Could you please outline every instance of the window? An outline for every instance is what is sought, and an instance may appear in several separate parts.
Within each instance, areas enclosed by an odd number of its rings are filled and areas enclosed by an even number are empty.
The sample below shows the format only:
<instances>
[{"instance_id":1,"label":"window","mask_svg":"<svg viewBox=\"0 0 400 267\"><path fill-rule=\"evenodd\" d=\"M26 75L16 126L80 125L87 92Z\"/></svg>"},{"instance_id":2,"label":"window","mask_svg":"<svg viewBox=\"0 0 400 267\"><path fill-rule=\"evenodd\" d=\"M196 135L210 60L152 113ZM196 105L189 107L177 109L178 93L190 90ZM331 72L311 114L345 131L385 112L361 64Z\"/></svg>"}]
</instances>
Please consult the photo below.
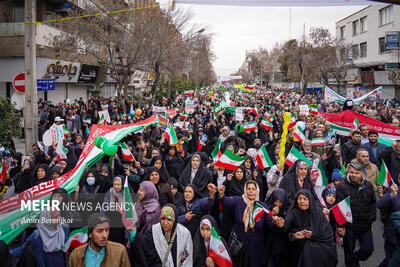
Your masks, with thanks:
<instances>
[{"instance_id":1,"label":"window","mask_svg":"<svg viewBox=\"0 0 400 267\"><path fill-rule=\"evenodd\" d=\"M367 31L367 16L366 16L360 19L360 32L362 33Z\"/></svg>"},{"instance_id":2,"label":"window","mask_svg":"<svg viewBox=\"0 0 400 267\"><path fill-rule=\"evenodd\" d=\"M384 53L386 51L385 46L385 37L381 37L383 38L379 38L379 53Z\"/></svg>"},{"instance_id":3,"label":"window","mask_svg":"<svg viewBox=\"0 0 400 267\"><path fill-rule=\"evenodd\" d=\"M365 43L361 43L360 46L360 57L367 57L367 42L363 42Z\"/></svg>"},{"instance_id":4,"label":"window","mask_svg":"<svg viewBox=\"0 0 400 267\"><path fill-rule=\"evenodd\" d=\"M359 53L358 45L353 45L352 48L352 57L353 59L357 59L358 57L358 51Z\"/></svg>"},{"instance_id":5,"label":"window","mask_svg":"<svg viewBox=\"0 0 400 267\"><path fill-rule=\"evenodd\" d=\"M393 5L389 6L388 6L380 10L379 11L380 26L393 22Z\"/></svg>"},{"instance_id":6,"label":"window","mask_svg":"<svg viewBox=\"0 0 400 267\"><path fill-rule=\"evenodd\" d=\"M353 21L352 26L352 30L353 36L357 35L358 33L359 21L357 20L358 21Z\"/></svg>"},{"instance_id":7,"label":"window","mask_svg":"<svg viewBox=\"0 0 400 267\"><path fill-rule=\"evenodd\" d=\"M345 26L341 26L343 27L340 27L340 40L344 40L344 34Z\"/></svg>"}]
</instances>

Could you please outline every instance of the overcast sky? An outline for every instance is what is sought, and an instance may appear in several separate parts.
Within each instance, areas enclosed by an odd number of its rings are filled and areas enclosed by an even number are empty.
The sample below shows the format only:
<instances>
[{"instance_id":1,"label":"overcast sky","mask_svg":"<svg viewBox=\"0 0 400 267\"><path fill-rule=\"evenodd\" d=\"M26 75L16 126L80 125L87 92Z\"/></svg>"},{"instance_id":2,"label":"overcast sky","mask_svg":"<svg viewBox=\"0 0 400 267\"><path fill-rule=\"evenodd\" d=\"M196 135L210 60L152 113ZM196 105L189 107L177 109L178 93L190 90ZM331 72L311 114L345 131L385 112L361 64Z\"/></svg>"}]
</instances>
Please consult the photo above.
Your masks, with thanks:
<instances>
[{"instance_id":1,"label":"overcast sky","mask_svg":"<svg viewBox=\"0 0 400 267\"><path fill-rule=\"evenodd\" d=\"M260 46L271 48L277 42L283 42L289 39L289 27L290 7L248 7L188 5L180 4L177 6L190 9L193 13L195 22L205 25L209 32L214 33L213 46L213 50L217 58L214 63L214 67L217 75L228 75L238 70L244 59L246 50L256 49ZM353 6L339 7L291 7L292 13L291 37L296 38L301 37L303 30L303 24L305 23L306 34L311 27L318 27L322 26L329 29L334 36L335 34L335 22L344 18L365 7L362 6Z\"/></svg>"}]
</instances>

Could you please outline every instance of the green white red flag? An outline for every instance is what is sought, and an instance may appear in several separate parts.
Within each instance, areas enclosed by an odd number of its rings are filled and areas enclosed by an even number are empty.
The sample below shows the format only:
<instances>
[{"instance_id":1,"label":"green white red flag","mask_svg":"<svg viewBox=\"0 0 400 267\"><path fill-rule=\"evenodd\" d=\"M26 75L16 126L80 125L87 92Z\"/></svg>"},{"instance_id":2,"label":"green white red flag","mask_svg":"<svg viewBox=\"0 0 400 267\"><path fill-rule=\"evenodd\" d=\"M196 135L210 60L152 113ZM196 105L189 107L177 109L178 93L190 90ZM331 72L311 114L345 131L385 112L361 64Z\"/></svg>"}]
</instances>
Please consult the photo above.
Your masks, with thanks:
<instances>
[{"instance_id":1,"label":"green white red flag","mask_svg":"<svg viewBox=\"0 0 400 267\"><path fill-rule=\"evenodd\" d=\"M220 238L213 226L212 229L209 248L208 256L212 258L215 264L219 266L220 267L232 267L232 262L230 258L226 248Z\"/></svg>"},{"instance_id":2,"label":"green white red flag","mask_svg":"<svg viewBox=\"0 0 400 267\"><path fill-rule=\"evenodd\" d=\"M311 142L312 146L318 146L325 145L325 138L313 138Z\"/></svg>"},{"instance_id":3,"label":"green white red flag","mask_svg":"<svg viewBox=\"0 0 400 267\"><path fill-rule=\"evenodd\" d=\"M62 141L60 142L58 142L56 149L57 159L58 163L63 159L67 159L67 155L66 150L62 143Z\"/></svg>"},{"instance_id":4,"label":"green white red flag","mask_svg":"<svg viewBox=\"0 0 400 267\"><path fill-rule=\"evenodd\" d=\"M220 151L221 144L222 142L220 137L217 142L215 147L211 153L211 158L212 156L213 160L214 163L218 161L219 157L222 156L221 149Z\"/></svg>"},{"instance_id":5,"label":"green white red flag","mask_svg":"<svg viewBox=\"0 0 400 267\"><path fill-rule=\"evenodd\" d=\"M315 104L311 104L309 105L310 111L309 113L312 115L316 115L316 117L319 113L318 110L318 106Z\"/></svg>"},{"instance_id":6,"label":"green white red flag","mask_svg":"<svg viewBox=\"0 0 400 267\"><path fill-rule=\"evenodd\" d=\"M4 184L6 181L6 174L7 166L4 161L5 160L1 160L0 165L0 182L1 180Z\"/></svg>"},{"instance_id":7,"label":"green white red flag","mask_svg":"<svg viewBox=\"0 0 400 267\"><path fill-rule=\"evenodd\" d=\"M123 158L129 161L133 161L134 160L134 156L133 155L125 143L121 143L120 147L121 147Z\"/></svg>"},{"instance_id":8,"label":"green white red flag","mask_svg":"<svg viewBox=\"0 0 400 267\"><path fill-rule=\"evenodd\" d=\"M339 224L337 225L342 225L346 223L346 222L351 223L352 223L353 219L352 220L352 215L350 203L350 196L348 197L337 204L331 208L331 212L332 211L336 221Z\"/></svg>"},{"instance_id":9,"label":"green white red flag","mask_svg":"<svg viewBox=\"0 0 400 267\"><path fill-rule=\"evenodd\" d=\"M284 94L285 93L281 92L277 95L276 99L281 99L283 96Z\"/></svg>"},{"instance_id":10,"label":"green white red flag","mask_svg":"<svg viewBox=\"0 0 400 267\"><path fill-rule=\"evenodd\" d=\"M259 150L256 157L256 160L260 169L263 169L268 167L272 167L273 165L273 164L267 152L265 145L262 145L262 146Z\"/></svg>"},{"instance_id":11,"label":"green white red flag","mask_svg":"<svg viewBox=\"0 0 400 267\"><path fill-rule=\"evenodd\" d=\"M251 121L247 123L242 123L244 124L240 125L239 129L239 133L244 132L248 132L255 131L257 129L257 125L255 121Z\"/></svg>"},{"instance_id":12,"label":"green white red flag","mask_svg":"<svg viewBox=\"0 0 400 267\"><path fill-rule=\"evenodd\" d=\"M91 118L86 118L82 120L84 121L83 122L86 124L90 125L91 123Z\"/></svg>"},{"instance_id":13,"label":"green white red flag","mask_svg":"<svg viewBox=\"0 0 400 267\"><path fill-rule=\"evenodd\" d=\"M345 162L344 162L340 171L341 175L344 177L346 169L346 165Z\"/></svg>"},{"instance_id":14,"label":"green white red flag","mask_svg":"<svg viewBox=\"0 0 400 267\"><path fill-rule=\"evenodd\" d=\"M306 162L308 166L311 166L312 164L312 162L299 151L293 146L291 150L287 156L286 159L284 163L288 165L290 167L298 160L302 160Z\"/></svg>"},{"instance_id":15,"label":"green white red flag","mask_svg":"<svg viewBox=\"0 0 400 267\"><path fill-rule=\"evenodd\" d=\"M296 120L295 114L293 112L291 115L291 120L288 126L288 129L290 129L295 126L297 121Z\"/></svg>"},{"instance_id":16,"label":"green white red flag","mask_svg":"<svg viewBox=\"0 0 400 267\"><path fill-rule=\"evenodd\" d=\"M380 184L385 187L389 187L391 183L392 179L392 178L384 161L382 159L382 164L379 175L377 178L377 183Z\"/></svg>"},{"instance_id":17,"label":"green white red flag","mask_svg":"<svg viewBox=\"0 0 400 267\"><path fill-rule=\"evenodd\" d=\"M261 203L256 202L253 209L252 214L253 223L254 222L258 222L261 218L264 213L272 217L274 216L273 213L268 210L260 204Z\"/></svg>"},{"instance_id":18,"label":"green white red flag","mask_svg":"<svg viewBox=\"0 0 400 267\"><path fill-rule=\"evenodd\" d=\"M325 172L320 161L318 160L314 160L312 165L311 176L312 180L316 180L315 186L324 186L328 185L328 180L326 176Z\"/></svg>"},{"instance_id":19,"label":"green white red flag","mask_svg":"<svg viewBox=\"0 0 400 267\"><path fill-rule=\"evenodd\" d=\"M129 179L125 179L124 186L124 203L122 211L122 221L126 229L128 229L133 226L134 226L138 219L132 199L129 187L128 180Z\"/></svg>"},{"instance_id":20,"label":"green white red flag","mask_svg":"<svg viewBox=\"0 0 400 267\"><path fill-rule=\"evenodd\" d=\"M294 139L295 138L302 144L306 139L305 135L303 131L300 127L296 127L295 130L292 135L293 135Z\"/></svg>"},{"instance_id":21,"label":"green white red flag","mask_svg":"<svg viewBox=\"0 0 400 267\"><path fill-rule=\"evenodd\" d=\"M330 124L331 130L335 131L335 135L336 134L344 136L349 136L351 131L351 129L346 127L341 126L333 123L329 122Z\"/></svg>"},{"instance_id":22,"label":"green white red flag","mask_svg":"<svg viewBox=\"0 0 400 267\"><path fill-rule=\"evenodd\" d=\"M174 128L172 124L169 124L166 131L165 132L165 137L169 143L169 145L174 145L178 143L178 139Z\"/></svg>"},{"instance_id":23,"label":"green white red flag","mask_svg":"<svg viewBox=\"0 0 400 267\"><path fill-rule=\"evenodd\" d=\"M359 122L356 116L353 122L352 129L354 130L358 130L359 128Z\"/></svg>"},{"instance_id":24,"label":"green white red flag","mask_svg":"<svg viewBox=\"0 0 400 267\"><path fill-rule=\"evenodd\" d=\"M235 154L230 150L228 149L226 149L224 153L220 156L218 160L215 164L215 166L218 166L227 169L235 171L248 157L249 156L242 157Z\"/></svg>"},{"instance_id":25,"label":"green white red flag","mask_svg":"<svg viewBox=\"0 0 400 267\"><path fill-rule=\"evenodd\" d=\"M105 119L104 114L102 114L97 124L100 125L105 125L106 124L106 120Z\"/></svg>"},{"instance_id":26,"label":"green white red flag","mask_svg":"<svg viewBox=\"0 0 400 267\"><path fill-rule=\"evenodd\" d=\"M273 130L273 126L271 122L263 117L261 122L260 125L260 126L266 130L271 131Z\"/></svg>"},{"instance_id":27,"label":"green white red flag","mask_svg":"<svg viewBox=\"0 0 400 267\"><path fill-rule=\"evenodd\" d=\"M88 240L88 227L85 227L78 229L70 233L68 240L66 241L61 250L65 252L67 254L69 254L71 249L72 250L75 249L81 246L86 244Z\"/></svg>"}]
</instances>

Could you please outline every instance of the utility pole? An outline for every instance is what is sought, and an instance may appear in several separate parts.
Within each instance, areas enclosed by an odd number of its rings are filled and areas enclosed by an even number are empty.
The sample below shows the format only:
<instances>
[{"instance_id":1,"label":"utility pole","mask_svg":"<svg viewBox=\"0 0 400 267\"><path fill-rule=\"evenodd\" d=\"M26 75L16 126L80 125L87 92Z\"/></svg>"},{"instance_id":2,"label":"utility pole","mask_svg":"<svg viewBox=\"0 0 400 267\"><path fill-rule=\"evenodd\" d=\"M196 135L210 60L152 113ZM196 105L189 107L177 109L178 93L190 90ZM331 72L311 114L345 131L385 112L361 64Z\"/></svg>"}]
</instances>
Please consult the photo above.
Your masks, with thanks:
<instances>
[{"instance_id":1,"label":"utility pole","mask_svg":"<svg viewBox=\"0 0 400 267\"><path fill-rule=\"evenodd\" d=\"M25 5L24 9L25 15L24 32L25 40L24 38L25 54L25 98L24 121L25 143L25 153L29 153L32 152L32 146L37 140L37 89L36 54L36 0L25 0Z\"/></svg>"}]
</instances>

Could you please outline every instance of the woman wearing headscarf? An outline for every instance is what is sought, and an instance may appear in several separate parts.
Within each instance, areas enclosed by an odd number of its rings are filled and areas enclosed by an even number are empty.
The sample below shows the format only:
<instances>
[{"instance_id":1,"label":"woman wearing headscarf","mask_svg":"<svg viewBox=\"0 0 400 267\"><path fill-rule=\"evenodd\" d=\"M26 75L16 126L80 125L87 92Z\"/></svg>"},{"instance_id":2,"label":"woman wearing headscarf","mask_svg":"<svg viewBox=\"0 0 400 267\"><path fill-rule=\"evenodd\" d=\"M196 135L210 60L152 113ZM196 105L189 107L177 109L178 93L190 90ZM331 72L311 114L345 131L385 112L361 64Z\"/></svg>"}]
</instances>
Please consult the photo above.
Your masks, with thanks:
<instances>
[{"instance_id":1,"label":"woman wearing headscarf","mask_svg":"<svg viewBox=\"0 0 400 267\"><path fill-rule=\"evenodd\" d=\"M136 206L136 210L139 220L137 226L137 230L140 235L142 235L150 229L151 229L152 225L157 224L159 221L160 207L158 194L157 190L155 186L152 182L148 181L143 181L140 185L138 192L139 197L139 201Z\"/></svg>"},{"instance_id":2,"label":"woman wearing headscarf","mask_svg":"<svg viewBox=\"0 0 400 267\"><path fill-rule=\"evenodd\" d=\"M178 213L178 222L186 227L190 232L193 237L199 225L201 217L209 212L215 198L216 188L214 184L209 184L208 187L209 192L209 196L205 198L200 198L195 190L194 185L188 184L185 189L184 194L184 205L177 207Z\"/></svg>"},{"instance_id":3,"label":"woman wearing headscarf","mask_svg":"<svg viewBox=\"0 0 400 267\"><path fill-rule=\"evenodd\" d=\"M121 243L121 244L125 245L127 240L125 237L125 228L122 221L122 213L121 208L124 202L124 193L122 189L123 185L123 177L117 175L113 180L113 186L109 189L105 195L103 205L101 206L107 209L103 211L104 213L110 220L109 240L115 242Z\"/></svg>"},{"instance_id":4,"label":"woman wearing headscarf","mask_svg":"<svg viewBox=\"0 0 400 267\"><path fill-rule=\"evenodd\" d=\"M183 192L185 188L188 184L192 184L194 186L200 197L207 197L208 192L207 185L212 181L212 175L210 171L205 167L201 165L201 158L199 153L195 153L191 158L190 162L181 175L179 180L179 184L181 192Z\"/></svg>"},{"instance_id":5,"label":"woman wearing headscarf","mask_svg":"<svg viewBox=\"0 0 400 267\"><path fill-rule=\"evenodd\" d=\"M306 189L310 191L314 197L315 200L319 200L314 190L314 186L310 178L310 172L308 166L306 162L301 160L297 160L285 175L280 183L279 188L285 189L290 206L295 200L295 196L297 192L301 189Z\"/></svg>"},{"instance_id":6,"label":"woman wearing headscarf","mask_svg":"<svg viewBox=\"0 0 400 267\"><path fill-rule=\"evenodd\" d=\"M277 228L273 228L270 232L266 244L266 256L267 266L274 267L290 267L289 257L290 259L289 248L289 241L288 237L286 233L283 229ZM277 188L272 191L270 195L267 199L266 204L267 209L272 212L274 216L278 216L285 219L288 208L288 203L285 192L282 188Z\"/></svg>"},{"instance_id":7,"label":"woman wearing headscarf","mask_svg":"<svg viewBox=\"0 0 400 267\"><path fill-rule=\"evenodd\" d=\"M285 228L288 233L291 243L290 247L291 253L291 266L305 267L312 266L316 266L333 267L337 265L338 261L337 256L336 245L333 239L333 232L323 213L318 201L316 201L312 193L306 189L300 189L295 195L295 202L288 212L285 221Z\"/></svg>"},{"instance_id":8,"label":"woman wearing headscarf","mask_svg":"<svg viewBox=\"0 0 400 267\"><path fill-rule=\"evenodd\" d=\"M258 184L252 180L248 180L244 186L244 192L242 196L225 197L225 186L218 186L219 198L224 209L229 209L233 211L234 224L229 243L230 245L230 252L233 259L234 266L245 266L257 267L262 266L262 257L259 256L263 254L265 237L264 236L265 226L272 228L274 227L274 223L281 227L283 226L283 219L278 217L273 218L269 215L265 213L261 213L261 207L265 208L265 203L259 201L259 191ZM257 221L253 219L253 211L260 211Z\"/></svg>"},{"instance_id":9,"label":"woman wearing headscarf","mask_svg":"<svg viewBox=\"0 0 400 267\"><path fill-rule=\"evenodd\" d=\"M148 266L157 267L165 266L168 267L193 267L193 245L190 233L185 227L178 223L176 206L168 204L161 209L160 222L152 226L150 230L145 233L142 238L142 241L144 252Z\"/></svg>"},{"instance_id":10,"label":"woman wearing headscarf","mask_svg":"<svg viewBox=\"0 0 400 267\"><path fill-rule=\"evenodd\" d=\"M211 233L213 227L218 235L219 233L218 226L214 218L210 215L206 215L201 218L199 225L200 226L196 232L193 241L193 256L194 254L193 263L193 267L206 267L213 266L218 267L211 257L209 257L209 252ZM226 249L228 249L228 246L224 239L220 235L220 238Z\"/></svg>"},{"instance_id":11,"label":"woman wearing headscarf","mask_svg":"<svg viewBox=\"0 0 400 267\"><path fill-rule=\"evenodd\" d=\"M100 188L98 173L95 168L90 169L82 176L81 181L82 185L78 187L74 194L74 199L78 202L82 203L86 203L90 202L95 207L103 202L103 198L100 198L99 190ZM89 212L88 210L84 212L82 210L81 215L84 223L85 223L90 214L96 211Z\"/></svg>"},{"instance_id":12,"label":"woman wearing headscarf","mask_svg":"<svg viewBox=\"0 0 400 267\"><path fill-rule=\"evenodd\" d=\"M226 196L241 196L244 192L244 186L248 180L245 176L245 172L243 168L244 167L238 167L234 172L233 174L227 174L226 179L223 184L226 187L225 192Z\"/></svg>"},{"instance_id":13,"label":"woman wearing headscarf","mask_svg":"<svg viewBox=\"0 0 400 267\"><path fill-rule=\"evenodd\" d=\"M220 136L218 137L220 138L222 143L223 143L231 136L232 136L231 130L230 130L229 126L225 126L222 128L222 132Z\"/></svg>"},{"instance_id":14,"label":"woman wearing headscarf","mask_svg":"<svg viewBox=\"0 0 400 267\"><path fill-rule=\"evenodd\" d=\"M168 155L164 156L165 165L171 177L178 179L181 175L183 168L184 164L182 159L177 151L176 147L174 146L170 146L168 150Z\"/></svg>"},{"instance_id":15,"label":"woman wearing headscarf","mask_svg":"<svg viewBox=\"0 0 400 267\"><path fill-rule=\"evenodd\" d=\"M161 179L161 180L166 181L168 181L170 177L170 176L167 169L166 168L161 156L154 156L150 161L150 167L154 167L153 166L158 168L160 173Z\"/></svg>"},{"instance_id":16,"label":"woman wearing headscarf","mask_svg":"<svg viewBox=\"0 0 400 267\"><path fill-rule=\"evenodd\" d=\"M55 209L46 210L40 213L37 225L37 229L29 236L22 246L19 247L10 251L13 256L17 258L21 257L25 247L31 242L35 253L34 254L40 267L51 267L55 266L60 267L67 267L67 256L61 249L69 235L69 229L67 225L61 224L61 213ZM50 200L56 200L60 203L59 207L62 207L61 203L64 201L64 197L66 193L65 189L55 189L52 193Z\"/></svg>"},{"instance_id":17,"label":"woman wearing headscarf","mask_svg":"<svg viewBox=\"0 0 400 267\"><path fill-rule=\"evenodd\" d=\"M163 180L160 174L160 170L156 167L150 167L148 170L148 175L149 175L148 179L154 184L156 188L158 193L160 206L162 206L168 203L175 204L175 199L173 194L171 190L171 186L166 182L168 181Z\"/></svg>"},{"instance_id":18,"label":"woman wearing headscarf","mask_svg":"<svg viewBox=\"0 0 400 267\"><path fill-rule=\"evenodd\" d=\"M34 175L33 185L37 185L43 182L44 182L48 181L52 179L50 175L50 173L48 165L44 164L39 164L39 165L36 169L36 171Z\"/></svg>"}]
</instances>

